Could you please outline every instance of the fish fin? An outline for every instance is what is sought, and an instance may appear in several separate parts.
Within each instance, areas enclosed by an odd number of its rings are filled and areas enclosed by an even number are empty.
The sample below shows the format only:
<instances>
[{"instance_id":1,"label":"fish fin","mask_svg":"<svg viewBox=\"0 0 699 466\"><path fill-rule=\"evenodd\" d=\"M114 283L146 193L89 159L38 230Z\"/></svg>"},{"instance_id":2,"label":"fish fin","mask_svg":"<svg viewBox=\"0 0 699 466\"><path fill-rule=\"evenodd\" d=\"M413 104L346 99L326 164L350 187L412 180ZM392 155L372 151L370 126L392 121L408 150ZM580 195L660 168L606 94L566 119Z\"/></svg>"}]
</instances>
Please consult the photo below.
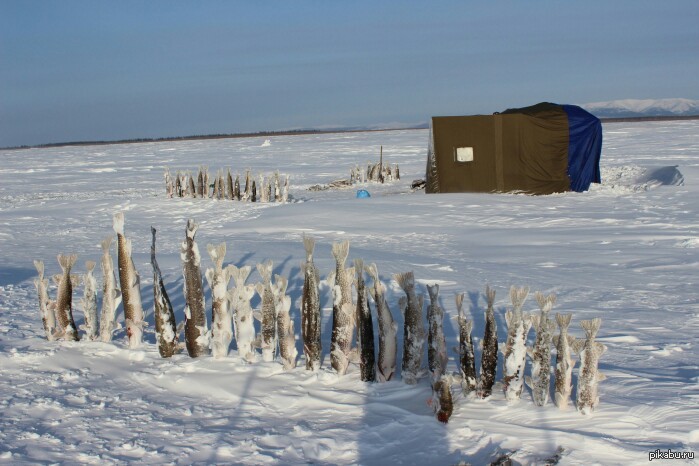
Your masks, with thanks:
<instances>
[{"instance_id":1,"label":"fish fin","mask_svg":"<svg viewBox=\"0 0 699 466\"><path fill-rule=\"evenodd\" d=\"M199 225L195 223L194 219L188 219L187 225L186 228L186 237L193 240L199 227Z\"/></svg>"},{"instance_id":2,"label":"fish fin","mask_svg":"<svg viewBox=\"0 0 699 466\"><path fill-rule=\"evenodd\" d=\"M67 255L59 254L57 257L59 264L63 271L69 270L73 267L77 260L77 255L73 254Z\"/></svg>"},{"instance_id":3,"label":"fish fin","mask_svg":"<svg viewBox=\"0 0 699 466\"><path fill-rule=\"evenodd\" d=\"M534 384L532 380L531 376L525 376L524 380L526 384L530 389L534 389Z\"/></svg>"},{"instance_id":4,"label":"fish fin","mask_svg":"<svg viewBox=\"0 0 699 466\"><path fill-rule=\"evenodd\" d=\"M532 315L530 318L531 324L537 331L537 333L539 329L541 316L537 315Z\"/></svg>"},{"instance_id":5,"label":"fish fin","mask_svg":"<svg viewBox=\"0 0 699 466\"><path fill-rule=\"evenodd\" d=\"M455 301L457 309L457 311L459 316L463 316L463 303L465 295L466 294L462 292L455 295Z\"/></svg>"},{"instance_id":6,"label":"fish fin","mask_svg":"<svg viewBox=\"0 0 699 466\"><path fill-rule=\"evenodd\" d=\"M531 328L532 324L532 317L536 317L530 315L526 313L522 313L522 321L524 329L524 335L526 340L528 333Z\"/></svg>"},{"instance_id":7,"label":"fish fin","mask_svg":"<svg viewBox=\"0 0 699 466\"><path fill-rule=\"evenodd\" d=\"M595 318L590 320L584 320L580 321L580 324L588 338L594 338L597 334L601 325L601 318Z\"/></svg>"},{"instance_id":8,"label":"fish fin","mask_svg":"<svg viewBox=\"0 0 699 466\"><path fill-rule=\"evenodd\" d=\"M530 358L534 359L534 352L532 347L527 346L526 349L526 353Z\"/></svg>"},{"instance_id":9,"label":"fish fin","mask_svg":"<svg viewBox=\"0 0 699 466\"><path fill-rule=\"evenodd\" d=\"M331 287L333 287L334 283L335 283L336 273L335 271L332 271L327 275L326 280L327 284Z\"/></svg>"},{"instance_id":10,"label":"fish fin","mask_svg":"<svg viewBox=\"0 0 699 466\"><path fill-rule=\"evenodd\" d=\"M585 340L581 339L577 339L571 344L571 348L578 354L582 352L584 348L585 344Z\"/></svg>"},{"instance_id":11,"label":"fish fin","mask_svg":"<svg viewBox=\"0 0 699 466\"><path fill-rule=\"evenodd\" d=\"M508 311L505 312L505 319L507 327L510 328L513 322L514 316L513 312L508 310Z\"/></svg>"},{"instance_id":12,"label":"fish fin","mask_svg":"<svg viewBox=\"0 0 699 466\"><path fill-rule=\"evenodd\" d=\"M510 289L510 297L513 307L517 309L521 308L526 300L529 292L529 287L524 287L518 288L513 285Z\"/></svg>"},{"instance_id":13,"label":"fish fin","mask_svg":"<svg viewBox=\"0 0 699 466\"><path fill-rule=\"evenodd\" d=\"M226 244L227 243L223 242L217 245L207 244L207 250L212 260L217 268L222 268L224 259L226 252Z\"/></svg>"},{"instance_id":14,"label":"fish fin","mask_svg":"<svg viewBox=\"0 0 699 466\"><path fill-rule=\"evenodd\" d=\"M365 266L365 271L374 282L378 282L379 280L377 267L375 263L371 263L371 264Z\"/></svg>"},{"instance_id":15,"label":"fish fin","mask_svg":"<svg viewBox=\"0 0 699 466\"><path fill-rule=\"evenodd\" d=\"M255 285L255 289L259 296L262 298L263 295L265 290L265 285L262 283L258 283L256 284Z\"/></svg>"},{"instance_id":16,"label":"fish fin","mask_svg":"<svg viewBox=\"0 0 699 466\"><path fill-rule=\"evenodd\" d=\"M560 313L556 313L556 321L558 325L561 330L564 330L568 328L571 322L572 317L572 313L562 314Z\"/></svg>"},{"instance_id":17,"label":"fish fin","mask_svg":"<svg viewBox=\"0 0 699 466\"><path fill-rule=\"evenodd\" d=\"M81 276L76 274L71 274L70 276L71 284L73 287L77 287L81 285L82 279L81 281Z\"/></svg>"},{"instance_id":18,"label":"fish fin","mask_svg":"<svg viewBox=\"0 0 699 466\"><path fill-rule=\"evenodd\" d=\"M347 259L349 251L349 240L346 240L339 243L332 243L332 252L333 256L338 264L344 264Z\"/></svg>"},{"instance_id":19,"label":"fish fin","mask_svg":"<svg viewBox=\"0 0 699 466\"><path fill-rule=\"evenodd\" d=\"M34 260L33 262L36 269L41 279L44 275L45 267L44 262L41 260Z\"/></svg>"},{"instance_id":20,"label":"fish fin","mask_svg":"<svg viewBox=\"0 0 699 466\"><path fill-rule=\"evenodd\" d=\"M596 378L597 382L599 382L603 381L607 379L607 376L600 372L597 372Z\"/></svg>"},{"instance_id":21,"label":"fish fin","mask_svg":"<svg viewBox=\"0 0 699 466\"><path fill-rule=\"evenodd\" d=\"M430 285L426 285L426 286L430 300L432 303L436 303L438 299L439 289L439 284L435 284L431 286Z\"/></svg>"},{"instance_id":22,"label":"fish fin","mask_svg":"<svg viewBox=\"0 0 699 466\"><path fill-rule=\"evenodd\" d=\"M124 213L122 212L118 212L113 215L113 228L116 234L119 235L124 235Z\"/></svg>"},{"instance_id":23,"label":"fish fin","mask_svg":"<svg viewBox=\"0 0 699 466\"><path fill-rule=\"evenodd\" d=\"M264 282L266 283L271 281L273 267L273 263L271 260L267 260L266 262L258 264L256 266L258 272L261 276Z\"/></svg>"},{"instance_id":24,"label":"fish fin","mask_svg":"<svg viewBox=\"0 0 699 466\"><path fill-rule=\"evenodd\" d=\"M210 288L213 288L214 273L214 269L212 268L207 268L205 271L205 277L208 283Z\"/></svg>"},{"instance_id":25,"label":"fish fin","mask_svg":"<svg viewBox=\"0 0 699 466\"><path fill-rule=\"evenodd\" d=\"M606 351L607 350L607 346L601 343L597 342L596 342L595 346L595 350L598 356L599 356L603 355Z\"/></svg>"},{"instance_id":26,"label":"fish fin","mask_svg":"<svg viewBox=\"0 0 699 466\"><path fill-rule=\"evenodd\" d=\"M552 338L552 342L555 347L557 347L559 341L560 335L554 335Z\"/></svg>"},{"instance_id":27,"label":"fish fin","mask_svg":"<svg viewBox=\"0 0 699 466\"><path fill-rule=\"evenodd\" d=\"M303 239L304 247L306 255L306 261L311 263L312 259L315 246L315 239L304 234L303 235Z\"/></svg>"},{"instance_id":28,"label":"fish fin","mask_svg":"<svg viewBox=\"0 0 699 466\"><path fill-rule=\"evenodd\" d=\"M60 283L60 279L61 281L62 275L60 274L56 274L51 277L55 285L58 286Z\"/></svg>"},{"instance_id":29,"label":"fish fin","mask_svg":"<svg viewBox=\"0 0 699 466\"><path fill-rule=\"evenodd\" d=\"M567 335L567 338L569 346L571 346L575 343L576 339L575 337L571 335Z\"/></svg>"},{"instance_id":30,"label":"fish fin","mask_svg":"<svg viewBox=\"0 0 699 466\"><path fill-rule=\"evenodd\" d=\"M358 277L364 273L364 261L361 259L355 259L354 261L354 265L353 276L355 273L357 277Z\"/></svg>"},{"instance_id":31,"label":"fish fin","mask_svg":"<svg viewBox=\"0 0 699 466\"><path fill-rule=\"evenodd\" d=\"M262 313L258 310L254 310L252 314L255 320L262 322L263 318Z\"/></svg>"},{"instance_id":32,"label":"fish fin","mask_svg":"<svg viewBox=\"0 0 699 466\"><path fill-rule=\"evenodd\" d=\"M91 260L89 260L85 263L88 273L93 272L96 265L96 262Z\"/></svg>"},{"instance_id":33,"label":"fish fin","mask_svg":"<svg viewBox=\"0 0 699 466\"><path fill-rule=\"evenodd\" d=\"M473 320L468 319L464 319L463 324L465 332L469 335L472 333L473 325L474 324Z\"/></svg>"},{"instance_id":34,"label":"fish fin","mask_svg":"<svg viewBox=\"0 0 699 466\"><path fill-rule=\"evenodd\" d=\"M111 245L113 241L113 236L109 236L104 238L101 242L101 246L103 253L108 253L110 249Z\"/></svg>"},{"instance_id":35,"label":"fish fin","mask_svg":"<svg viewBox=\"0 0 699 466\"><path fill-rule=\"evenodd\" d=\"M345 273L347 277L354 277L355 275L355 267L353 266L345 269Z\"/></svg>"},{"instance_id":36,"label":"fish fin","mask_svg":"<svg viewBox=\"0 0 699 466\"><path fill-rule=\"evenodd\" d=\"M406 293L409 288L414 287L414 273L411 271L409 272L394 274L393 277L398 283L402 290L403 289Z\"/></svg>"},{"instance_id":37,"label":"fish fin","mask_svg":"<svg viewBox=\"0 0 699 466\"><path fill-rule=\"evenodd\" d=\"M251 284L244 286L244 295L245 299L249 301L254 295L255 293L255 286Z\"/></svg>"},{"instance_id":38,"label":"fish fin","mask_svg":"<svg viewBox=\"0 0 699 466\"><path fill-rule=\"evenodd\" d=\"M276 274L275 275L275 286L279 295L284 295L286 292L288 284L288 280L284 277L280 275Z\"/></svg>"},{"instance_id":39,"label":"fish fin","mask_svg":"<svg viewBox=\"0 0 699 466\"><path fill-rule=\"evenodd\" d=\"M131 239L125 239L125 243L124 241L125 247L126 256L130 258L132 255L132 244Z\"/></svg>"},{"instance_id":40,"label":"fish fin","mask_svg":"<svg viewBox=\"0 0 699 466\"><path fill-rule=\"evenodd\" d=\"M492 307L493 305L496 293L494 289L490 288L490 286L486 284L486 289L485 293L486 295L487 305L488 307Z\"/></svg>"}]
</instances>

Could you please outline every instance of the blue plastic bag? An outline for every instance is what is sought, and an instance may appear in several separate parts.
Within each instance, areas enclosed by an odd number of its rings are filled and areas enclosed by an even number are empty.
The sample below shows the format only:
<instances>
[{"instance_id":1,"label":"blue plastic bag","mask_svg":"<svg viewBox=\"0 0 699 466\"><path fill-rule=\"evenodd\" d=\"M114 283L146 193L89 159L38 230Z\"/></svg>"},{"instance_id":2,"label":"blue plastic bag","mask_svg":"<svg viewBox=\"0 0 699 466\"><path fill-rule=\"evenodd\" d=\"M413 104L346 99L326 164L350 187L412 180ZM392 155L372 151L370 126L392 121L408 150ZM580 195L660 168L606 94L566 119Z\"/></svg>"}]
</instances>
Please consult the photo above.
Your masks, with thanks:
<instances>
[{"instance_id":1,"label":"blue plastic bag","mask_svg":"<svg viewBox=\"0 0 699 466\"><path fill-rule=\"evenodd\" d=\"M357 191L356 196L358 198L369 198L371 197L370 193L366 190L365 189L361 189Z\"/></svg>"}]
</instances>

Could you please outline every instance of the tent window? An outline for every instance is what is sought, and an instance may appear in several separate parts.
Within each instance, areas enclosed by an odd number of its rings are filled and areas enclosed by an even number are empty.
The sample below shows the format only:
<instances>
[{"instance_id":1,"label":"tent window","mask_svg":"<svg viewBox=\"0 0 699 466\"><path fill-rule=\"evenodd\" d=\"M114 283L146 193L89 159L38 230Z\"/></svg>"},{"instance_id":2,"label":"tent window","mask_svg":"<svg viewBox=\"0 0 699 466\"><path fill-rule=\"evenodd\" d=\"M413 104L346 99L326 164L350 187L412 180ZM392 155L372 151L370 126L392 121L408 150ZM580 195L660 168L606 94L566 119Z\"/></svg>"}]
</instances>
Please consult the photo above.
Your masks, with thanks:
<instances>
[{"instance_id":1,"label":"tent window","mask_svg":"<svg viewBox=\"0 0 699 466\"><path fill-rule=\"evenodd\" d=\"M455 161L461 163L471 162L474 160L474 156L473 147L456 147L455 150Z\"/></svg>"}]
</instances>

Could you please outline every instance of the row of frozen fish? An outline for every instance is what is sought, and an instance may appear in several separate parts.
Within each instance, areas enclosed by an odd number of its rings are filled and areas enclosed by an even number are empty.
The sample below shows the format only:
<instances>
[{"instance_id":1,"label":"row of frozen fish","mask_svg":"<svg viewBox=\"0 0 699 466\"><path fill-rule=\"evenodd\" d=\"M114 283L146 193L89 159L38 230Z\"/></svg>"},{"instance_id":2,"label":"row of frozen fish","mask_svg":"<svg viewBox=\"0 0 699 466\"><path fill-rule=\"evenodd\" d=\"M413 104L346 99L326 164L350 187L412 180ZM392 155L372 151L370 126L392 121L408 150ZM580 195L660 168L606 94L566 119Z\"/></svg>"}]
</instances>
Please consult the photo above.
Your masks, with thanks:
<instances>
[{"instance_id":1,"label":"row of frozen fish","mask_svg":"<svg viewBox=\"0 0 699 466\"><path fill-rule=\"evenodd\" d=\"M384 183L396 180L400 180L400 173L398 164L391 165L389 164L384 164L382 161L375 164L368 163L365 170L357 164L350 169L350 184L361 183L365 183L368 181Z\"/></svg>"},{"instance_id":2,"label":"row of frozen fish","mask_svg":"<svg viewBox=\"0 0 699 466\"><path fill-rule=\"evenodd\" d=\"M270 260L256 266L262 281L255 285L246 283L253 268L224 265L226 244L208 245L207 250L214 266L203 273L211 290L211 330L208 323L199 249L195 240L197 225L189 219L181 249L185 299L184 322L178 327L155 255L156 230L152 228L151 262L154 280L154 320L159 352L162 357L170 357L184 346L191 358L211 354L216 358L226 357L234 337L239 356L250 362L257 360L260 350L263 361L274 361L278 355L285 369L295 368L297 359L296 339L286 278L272 274L273 264ZM568 406L572 391L573 352L578 352L580 360L576 404L579 411L588 414L598 404L597 383L603 378L597 370L598 359L607 348L594 340L600 324L600 319L580 322L588 337L578 341L567 333L572 315L555 315L560 334L553 336L555 325L549 316L556 297L536 294L541 311L537 316L521 312L529 289L512 287L509 293L513 308L504 315L509 330L503 356L502 384L507 401L520 400L524 382L530 386L535 405L547 404L550 392L551 346L556 348L554 371L554 403L562 409ZM451 386L459 381L464 392L485 398L491 395L495 382L499 351L494 307L495 291L486 287L487 306L479 377L476 372L476 362L472 339L473 322L463 311L463 293L456 297L459 322L459 375L447 371L448 356L443 328L444 311L439 304L439 285L427 286L430 302L427 308L427 330L424 317L424 297L417 293L413 272L393 275L405 294L398 303L404 318L401 372L404 383L415 384L429 370L433 391L432 405L440 421L447 422L453 409ZM390 381L395 375L398 356L398 328L386 299L386 286L381 282L376 264L366 266L359 258L348 269L349 241L332 244L336 266L326 279L332 290L333 307L330 364L339 375L345 374L351 362L359 363L361 379L365 381ZM85 322L81 327L88 339L108 342L120 325L116 320L117 307L122 303L129 348L140 347L145 321L141 301L140 278L131 259L131 241L125 237L123 213L114 215L114 228L117 238L118 271L114 270L110 249L114 237L107 237L102 243L103 300L99 325L97 317L97 281L94 275L95 261L86 262L87 272L82 279L84 294L82 301ZM82 281L70 272L78 257L58 255L58 260L63 272L53 278L58 288L55 301L49 298L43 262L35 261L40 277L35 281L44 328L48 339L80 340L72 314L72 289ZM303 236L306 258L301 268L304 278L300 311L302 340L307 370L320 369L322 355L320 275L313 261L315 243L312 238ZM379 349L375 350L372 300L376 308ZM528 348L526 343L531 326L536 330L535 344ZM262 300L259 309L252 309L251 300L256 292ZM530 376L524 377L527 353L531 360ZM427 371L422 360L427 346ZM254 320L260 321L260 333L256 333ZM365 283L365 272L372 279L370 284ZM178 342L184 328L184 345Z\"/></svg>"},{"instance_id":3,"label":"row of frozen fish","mask_svg":"<svg viewBox=\"0 0 699 466\"><path fill-rule=\"evenodd\" d=\"M233 200L253 202L287 202L289 198L289 175L285 176L283 182L278 170L266 177L262 173L257 178L247 169L242 182L239 173L233 178L230 168L226 170L218 170L215 175L210 174L207 167L201 166L196 174L178 171L173 176L167 167L164 174L166 193L168 197L208 198L222 200Z\"/></svg>"}]
</instances>

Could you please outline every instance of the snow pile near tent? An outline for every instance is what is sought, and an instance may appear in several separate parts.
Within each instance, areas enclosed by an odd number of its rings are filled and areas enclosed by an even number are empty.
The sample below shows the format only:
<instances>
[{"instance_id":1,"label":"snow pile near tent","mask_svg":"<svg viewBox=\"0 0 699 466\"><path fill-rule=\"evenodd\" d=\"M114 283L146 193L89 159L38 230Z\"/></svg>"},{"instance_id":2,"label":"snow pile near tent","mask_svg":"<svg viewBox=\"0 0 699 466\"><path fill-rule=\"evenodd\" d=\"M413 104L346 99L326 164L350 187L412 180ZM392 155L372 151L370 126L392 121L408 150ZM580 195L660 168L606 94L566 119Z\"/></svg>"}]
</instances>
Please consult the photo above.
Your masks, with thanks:
<instances>
[{"instance_id":1,"label":"snow pile near tent","mask_svg":"<svg viewBox=\"0 0 699 466\"><path fill-rule=\"evenodd\" d=\"M641 464L653 450L696 451L699 447L698 372L699 291L697 287L699 195L699 121L606 124L602 159L603 183L588 192L540 196L472 194L425 195L410 190L410 180L424 177L427 130L273 137L273 146L261 149L261 138L2 151L0 169L0 388L0 460L11 464L76 463L397 464L485 464L507 456L522 464L560 463ZM501 343L505 336L504 312L509 306L507 291L512 284L558 295L554 312L574 312L570 334L583 337L580 320L603 317L598 341L609 347L599 364L607 379L600 383L600 405L591 417L551 405L536 407L527 388L518 404L508 406L502 388L502 356L492 397L481 401L454 390L454 413L446 426L438 423L426 401L432 395L427 378L410 387L399 379L375 385L361 382L356 364L341 378L330 370L328 357L332 303L326 277L334 267L330 244L347 239L351 241L350 258L376 263L399 328L404 324L396 305L402 293L392 274L413 270L421 294L427 284L439 283L448 349L459 345L454 294L467 292L463 310L474 320L473 340L478 365L483 333L486 283L496 290L495 311ZM227 262L240 266L274 260L274 272L288 278L295 328L300 328L298 312L302 288L303 232L317 239L314 261L321 274L323 363L317 374L305 370L302 359L293 371L283 371L280 361L245 363L233 350L226 359L190 358L184 353L165 361L158 355L153 327L153 284L150 269L150 225L158 228L158 262L179 323L183 319L182 270L179 251L188 217L201 225L196 237L201 245L228 243ZM111 218L115 211L124 211L134 264L140 273L146 326L143 347L129 351L123 329L112 342L46 342L39 315L32 259L44 259L47 276L58 272L57 253L79 254L73 273L84 273L86 260L99 260L101 238L111 233ZM182 171L204 157L209 164L252 166L271 172L278 166L289 167L295 204L279 205L167 198L161 186L163 166ZM353 190L307 191L308 186L327 183L344 175L345 167L374 158L380 146L401 168L401 182L366 187L373 197L358 201ZM457 371L457 354L450 350L448 371ZM83 324L83 312L74 310L77 325ZM537 311L536 303L526 303L524 312Z\"/></svg>"}]
</instances>

